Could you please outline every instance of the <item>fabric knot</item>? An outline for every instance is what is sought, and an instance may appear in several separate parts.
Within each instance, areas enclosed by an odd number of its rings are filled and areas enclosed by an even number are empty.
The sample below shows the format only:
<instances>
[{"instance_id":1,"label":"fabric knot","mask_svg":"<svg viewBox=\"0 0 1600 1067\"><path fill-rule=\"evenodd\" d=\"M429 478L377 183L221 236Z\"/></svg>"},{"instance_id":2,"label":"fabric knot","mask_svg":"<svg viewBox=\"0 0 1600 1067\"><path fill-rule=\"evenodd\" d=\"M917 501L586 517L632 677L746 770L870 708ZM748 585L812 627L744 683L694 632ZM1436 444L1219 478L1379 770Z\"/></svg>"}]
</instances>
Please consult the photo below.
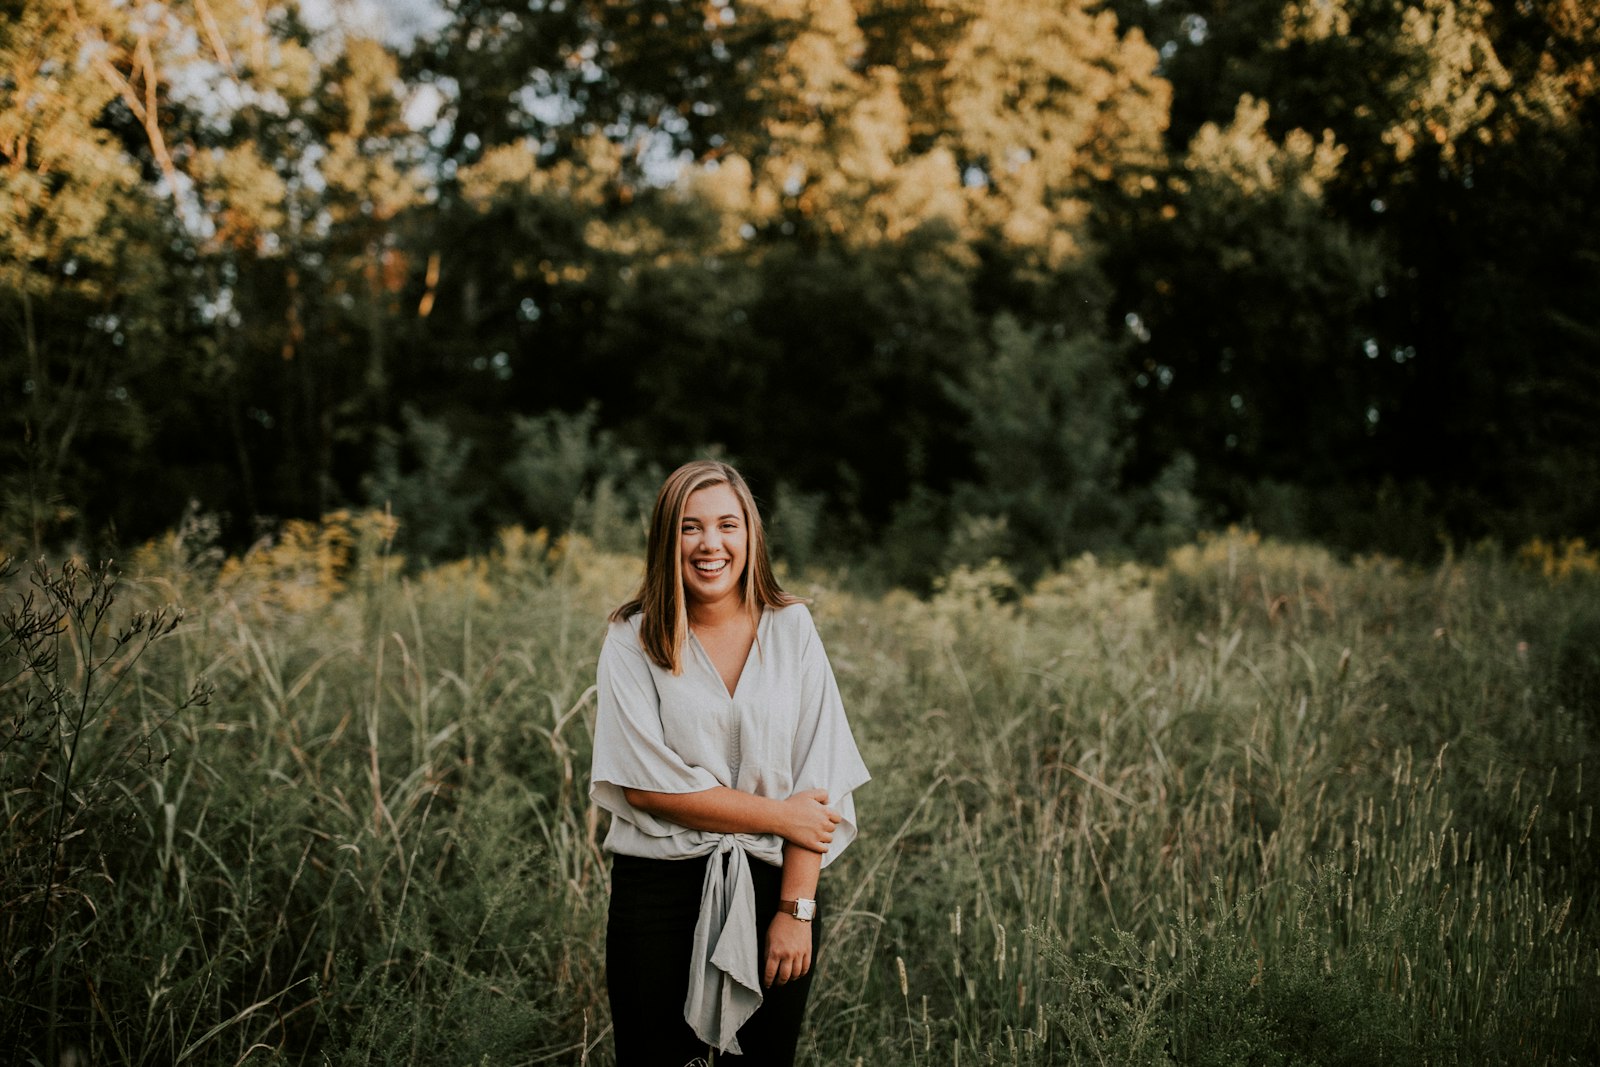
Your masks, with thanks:
<instances>
[{"instance_id":1,"label":"fabric knot","mask_svg":"<svg viewBox=\"0 0 1600 1067\"><path fill-rule=\"evenodd\" d=\"M684 1014L699 1038L725 1052L739 1054L737 1031L763 1001L760 979L759 934L756 919L755 896L748 849L765 852L761 838L737 834L719 834L707 859L692 952L690 984Z\"/></svg>"}]
</instances>

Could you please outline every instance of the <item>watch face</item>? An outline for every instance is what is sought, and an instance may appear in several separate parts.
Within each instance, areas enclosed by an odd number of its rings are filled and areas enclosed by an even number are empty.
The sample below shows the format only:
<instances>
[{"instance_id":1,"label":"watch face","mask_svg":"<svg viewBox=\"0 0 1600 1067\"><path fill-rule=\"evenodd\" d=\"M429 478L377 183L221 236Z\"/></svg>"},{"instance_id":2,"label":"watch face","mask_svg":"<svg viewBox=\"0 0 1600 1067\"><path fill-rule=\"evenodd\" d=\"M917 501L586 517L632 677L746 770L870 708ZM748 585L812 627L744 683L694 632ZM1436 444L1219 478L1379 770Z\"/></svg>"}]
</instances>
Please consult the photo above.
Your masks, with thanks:
<instances>
[{"instance_id":1,"label":"watch face","mask_svg":"<svg viewBox=\"0 0 1600 1067\"><path fill-rule=\"evenodd\" d=\"M814 918L816 904L814 900L805 899L801 899L796 902L796 918L809 921Z\"/></svg>"}]
</instances>

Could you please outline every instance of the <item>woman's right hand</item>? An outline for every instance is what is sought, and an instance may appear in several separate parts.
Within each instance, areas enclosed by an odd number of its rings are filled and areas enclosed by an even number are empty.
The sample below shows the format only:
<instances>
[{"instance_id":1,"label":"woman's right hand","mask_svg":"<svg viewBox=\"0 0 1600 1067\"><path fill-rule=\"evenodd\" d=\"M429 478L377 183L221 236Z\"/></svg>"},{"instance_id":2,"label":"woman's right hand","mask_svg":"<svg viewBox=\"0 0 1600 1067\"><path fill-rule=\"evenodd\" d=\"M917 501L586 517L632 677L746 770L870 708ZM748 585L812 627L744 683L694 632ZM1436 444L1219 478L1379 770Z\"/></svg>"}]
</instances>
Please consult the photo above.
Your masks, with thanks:
<instances>
[{"instance_id":1,"label":"woman's right hand","mask_svg":"<svg viewBox=\"0 0 1600 1067\"><path fill-rule=\"evenodd\" d=\"M780 821L777 831L789 843L816 853L825 853L832 841L834 829L843 817L838 812L827 806L828 792L822 789L812 789L798 792L780 804Z\"/></svg>"}]
</instances>

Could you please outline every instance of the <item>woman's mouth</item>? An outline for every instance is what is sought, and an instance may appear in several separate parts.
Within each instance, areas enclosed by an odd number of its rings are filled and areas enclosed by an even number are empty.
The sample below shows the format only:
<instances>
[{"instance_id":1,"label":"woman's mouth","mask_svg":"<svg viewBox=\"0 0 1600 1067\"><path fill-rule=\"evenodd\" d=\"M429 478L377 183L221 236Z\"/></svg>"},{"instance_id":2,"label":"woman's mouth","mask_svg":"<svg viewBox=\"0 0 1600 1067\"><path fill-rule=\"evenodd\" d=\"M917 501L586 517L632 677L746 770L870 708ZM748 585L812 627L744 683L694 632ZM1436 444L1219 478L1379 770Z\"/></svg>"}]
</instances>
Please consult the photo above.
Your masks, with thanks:
<instances>
[{"instance_id":1,"label":"woman's mouth","mask_svg":"<svg viewBox=\"0 0 1600 1067\"><path fill-rule=\"evenodd\" d=\"M713 560L711 561L694 561L693 566L696 571L703 576L710 578L718 576L727 568L728 560Z\"/></svg>"}]
</instances>

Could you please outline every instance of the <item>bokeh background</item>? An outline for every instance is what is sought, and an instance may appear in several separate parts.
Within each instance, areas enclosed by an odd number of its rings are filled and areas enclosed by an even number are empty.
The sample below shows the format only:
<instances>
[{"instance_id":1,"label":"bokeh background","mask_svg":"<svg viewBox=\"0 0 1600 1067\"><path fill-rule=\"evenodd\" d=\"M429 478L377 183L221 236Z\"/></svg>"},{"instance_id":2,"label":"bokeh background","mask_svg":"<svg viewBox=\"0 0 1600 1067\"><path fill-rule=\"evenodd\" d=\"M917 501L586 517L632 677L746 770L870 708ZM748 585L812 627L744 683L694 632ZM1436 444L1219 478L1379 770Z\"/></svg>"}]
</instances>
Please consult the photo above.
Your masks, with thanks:
<instances>
[{"instance_id":1,"label":"bokeh background","mask_svg":"<svg viewBox=\"0 0 1600 1067\"><path fill-rule=\"evenodd\" d=\"M796 563L846 555L889 583L925 587L931 574L998 555L1030 574L1089 548L1158 555L1199 530L1242 521L1265 533L1430 559L1452 544L1596 535L1600 520L1600 71L1600 15L1583 0L475 0L430 4L10 0L0 5L0 475L6 544L117 548L171 527L190 511L222 517L224 542L241 546L279 520L385 505L401 519L400 548L419 561L480 551L506 523L633 539L661 471L708 451L744 465Z\"/></svg>"},{"instance_id":2,"label":"bokeh background","mask_svg":"<svg viewBox=\"0 0 1600 1067\"><path fill-rule=\"evenodd\" d=\"M1600 1063L1600 864L1594 800L1600 673L1600 10L1589 0L170 0L0 0L0 1060L22 1064L610 1066L604 822L587 798L602 620L639 583L644 512L665 470L708 452L741 464L765 509L786 587L809 598L873 781L856 798L862 834L824 878L826 931L800 1064L1251 1067Z\"/></svg>"}]
</instances>

